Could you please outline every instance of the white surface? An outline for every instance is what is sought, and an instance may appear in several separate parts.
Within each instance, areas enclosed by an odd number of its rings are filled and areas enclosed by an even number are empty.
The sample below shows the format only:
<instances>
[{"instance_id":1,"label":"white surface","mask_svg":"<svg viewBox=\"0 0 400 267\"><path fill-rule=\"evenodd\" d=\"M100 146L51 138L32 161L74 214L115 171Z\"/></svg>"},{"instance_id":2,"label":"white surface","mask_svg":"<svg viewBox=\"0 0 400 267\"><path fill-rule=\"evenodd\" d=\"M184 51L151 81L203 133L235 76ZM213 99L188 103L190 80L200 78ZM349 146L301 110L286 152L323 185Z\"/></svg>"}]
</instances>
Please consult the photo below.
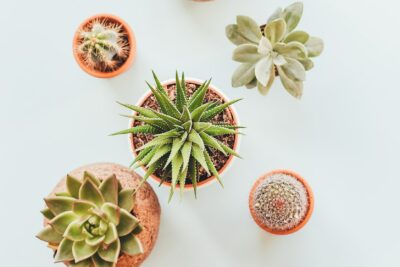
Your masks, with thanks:
<instances>
[{"instance_id":1,"label":"white surface","mask_svg":"<svg viewBox=\"0 0 400 267\"><path fill-rule=\"evenodd\" d=\"M277 81L268 97L261 97L257 92L230 88L230 77L237 64L230 59L234 46L224 37L224 26L235 21L235 14L249 14L262 23L277 6L289 4L290 1L218 0L213 3L193 3L186 0L102 1L1 0L0 7L1 36L0 93L0 158L2 175L0 188L1 208L1 240L0 244L1 266L18 266L53 267L50 250L33 237L41 227L42 198L48 194L60 177L76 167L92 162L107 161L129 164L131 157L126 137L108 137L108 133L125 128L127 121L117 115L125 111L116 104L116 100L133 103L146 91L144 80L151 80L150 69L155 69L162 80L172 78L176 69L184 70L188 76L204 79L213 76L213 82L231 98L246 97L236 107L247 134L243 139L241 153L245 159L236 161L225 177L225 190L216 185L201 191L197 201L189 194L167 206L167 189L156 189L162 205L162 221L158 243L144 267L178 266L247 267L330 267L345 266L390 267L399 265L399 202L400 178L397 170L400 144L399 107L399 51L398 19L399 1L345 0L305 1L305 15L299 27L325 39L327 49L316 61L316 68L308 73L304 96L301 101L293 100ZM263 232L252 222L247 207L248 192L254 180L263 173L276 168L291 168L306 177L315 191L316 203L314 215L303 230L290 236L278 237ZM87 17L100 12L109 12L120 16L130 24L137 35L138 55L133 67L125 74L111 80L101 80L90 77L77 66L71 52L72 36L79 23Z\"/></svg>"}]
</instances>

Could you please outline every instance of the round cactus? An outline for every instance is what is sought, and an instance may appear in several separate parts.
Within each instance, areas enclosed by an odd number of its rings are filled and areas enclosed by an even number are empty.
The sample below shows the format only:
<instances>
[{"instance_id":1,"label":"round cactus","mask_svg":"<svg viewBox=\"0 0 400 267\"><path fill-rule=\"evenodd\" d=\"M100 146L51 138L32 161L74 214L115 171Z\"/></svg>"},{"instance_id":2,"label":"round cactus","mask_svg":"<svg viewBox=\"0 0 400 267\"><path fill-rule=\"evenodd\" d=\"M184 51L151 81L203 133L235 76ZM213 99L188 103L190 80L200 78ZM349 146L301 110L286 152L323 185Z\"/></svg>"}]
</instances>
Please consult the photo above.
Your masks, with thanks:
<instances>
[{"instance_id":1,"label":"round cactus","mask_svg":"<svg viewBox=\"0 0 400 267\"><path fill-rule=\"evenodd\" d=\"M46 207L42 212L48 222L44 229L36 237L48 243L50 247L56 250L55 257L55 262L63 262L72 267L77 266L87 267L96 266L114 266L122 253L129 255L135 255L143 252L142 245L136 235L140 233L142 229L138 219L132 213L134 202L134 189L123 189L115 174L102 181L86 171L82 181L69 175L66 180L67 192L58 193L54 196L45 198Z\"/></svg>"},{"instance_id":2,"label":"round cactus","mask_svg":"<svg viewBox=\"0 0 400 267\"><path fill-rule=\"evenodd\" d=\"M284 173L274 173L260 179L262 179L254 188L251 205L252 205L251 209L259 224L273 232L283 232L292 230L299 226L305 219L310 209L310 193L304 184L292 175Z\"/></svg>"}]
</instances>

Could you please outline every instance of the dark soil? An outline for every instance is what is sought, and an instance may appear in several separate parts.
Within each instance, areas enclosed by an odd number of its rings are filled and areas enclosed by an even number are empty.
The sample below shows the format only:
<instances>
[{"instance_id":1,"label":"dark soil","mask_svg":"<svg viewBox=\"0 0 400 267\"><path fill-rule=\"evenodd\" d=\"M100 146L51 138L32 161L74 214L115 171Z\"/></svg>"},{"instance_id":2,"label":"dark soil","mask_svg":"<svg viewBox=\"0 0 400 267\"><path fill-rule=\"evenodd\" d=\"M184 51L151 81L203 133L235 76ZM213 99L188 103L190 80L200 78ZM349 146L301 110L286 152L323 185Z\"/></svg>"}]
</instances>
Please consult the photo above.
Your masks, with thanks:
<instances>
[{"instance_id":1,"label":"dark soil","mask_svg":"<svg viewBox=\"0 0 400 267\"><path fill-rule=\"evenodd\" d=\"M214 165L218 171L222 168L229 159L229 154L227 157L221 152L211 148L208 151ZM236 125L231 110L228 108L222 112L214 117L211 122L225 123L224 124ZM147 143L153 139L153 134L134 134L133 139L134 147L137 148ZM206 94L204 101L204 103L212 102L225 103L225 100L213 91L209 89ZM150 108L154 110L160 111L160 108L153 94L151 94L143 103L142 107ZM231 134L230 135L216 136L217 139L222 142L226 145L233 149L235 141L235 135ZM186 83L187 93L189 97L198 89L199 85L191 83ZM176 86L174 84L168 86L166 90L171 100L175 101ZM210 177L202 167L198 165L199 169L199 182L206 180ZM134 121L134 126L142 125L143 123L138 121ZM157 170L155 174L159 177L161 177L161 171ZM193 182L189 179L185 179L187 184L191 184ZM170 182L171 178L170 177L166 179L166 182Z\"/></svg>"}]
</instances>

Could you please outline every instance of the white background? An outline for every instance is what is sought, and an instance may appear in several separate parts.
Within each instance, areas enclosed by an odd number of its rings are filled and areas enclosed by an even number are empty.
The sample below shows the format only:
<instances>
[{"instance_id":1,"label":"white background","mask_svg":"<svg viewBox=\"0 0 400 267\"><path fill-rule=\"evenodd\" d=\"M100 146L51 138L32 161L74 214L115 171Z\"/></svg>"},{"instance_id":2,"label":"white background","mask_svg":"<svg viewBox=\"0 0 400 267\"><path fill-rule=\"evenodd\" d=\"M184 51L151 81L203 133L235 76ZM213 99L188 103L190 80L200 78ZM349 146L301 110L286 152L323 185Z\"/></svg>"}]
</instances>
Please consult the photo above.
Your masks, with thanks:
<instances>
[{"instance_id":1,"label":"white background","mask_svg":"<svg viewBox=\"0 0 400 267\"><path fill-rule=\"evenodd\" d=\"M128 121L117 114L125 112L115 101L134 103L146 92L145 80L151 81L151 69L155 70L163 80L172 78L176 69L185 71L187 76L203 79L213 76L213 83L231 98L245 97L236 107L243 125L247 127L240 151L245 160L237 160L224 178L225 190L216 184L201 191L197 202L189 192L181 202L178 197L168 206L166 188L155 188L162 206L162 218L159 239L153 252L143 266L148 267L178 266L183 267L326 267L386 267L399 266L399 205L400 179L398 171L400 140L399 113L400 39L398 33L400 3L394 0L343 0L305 1L305 13L299 27L325 40L326 48L321 57L315 60L316 68L308 73L302 101L295 100L286 93L278 80L267 97L262 97L255 91L230 87L230 78L237 64L230 59L234 47L224 36L225 25L234 22L237 14L251 15L261 24L279 6L287 6L291 1L265 0L217 0L211 3L197 3L186 0L55 1L51 0L0 0L0 116L1 128L0 132L1 266L53 267L51 252L34 236L41 228L42 218L39 211L43 206L42 198L48 194L61 177L74 168L93 162L110 161L128 165L131 159L126 136L108 137L109 133L126 128ZM278 168L287 168L297 171L307 179L315 192L316 206L310 222L298 233L288 236L273 236L264 232L253 223L247 207L248 193L254 180L265 172ZM79 68L72 56L72 37L77 26L87 17L100 12L114 13L129 22L136 34L138 45L137 58L130 70L117 78L105 80L90 77Z\"/></svg>"}]
</instances>

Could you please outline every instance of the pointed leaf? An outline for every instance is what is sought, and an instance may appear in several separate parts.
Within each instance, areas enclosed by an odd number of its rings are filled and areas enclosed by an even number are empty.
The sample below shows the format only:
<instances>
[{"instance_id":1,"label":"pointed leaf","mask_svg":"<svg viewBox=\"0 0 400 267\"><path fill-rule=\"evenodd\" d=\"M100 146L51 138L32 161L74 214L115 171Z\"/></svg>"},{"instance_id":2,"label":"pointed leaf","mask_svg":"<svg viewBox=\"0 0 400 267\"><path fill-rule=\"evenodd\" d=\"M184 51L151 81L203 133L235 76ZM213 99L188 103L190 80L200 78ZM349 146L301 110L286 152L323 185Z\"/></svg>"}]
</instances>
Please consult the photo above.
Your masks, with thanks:
<instances>
[{"instance_id":1,"label":"pointed leaf","mask_svg":"<svg viewBox=\"0 0 400 267\"><path fill-rule=\"evenodd\" d=\"M123 209L121 209L120 212L121 212L120 217L120 222L117 226L118 233L119 237L124 236L132 232L134 228L138 225L139 221L137 218L130 213Z\"/></svg>"},{"instance_id":2,"label":"pointed leaf","mask_svg":"<svg viewBox=\"0 0 400 267\"><path fill-rule=\"evenodd\" d=\"M118 259L120 252L121 245L120 244L120 240L117 238L114 242L109 245L106 249L102 246L100 247L98 251L98 255L104 260L109 262L113 262L116 263Z\"/></svg>"},{"instance_id":3,"label":"pointed leaf","mask_svg":"<svg viewBox=\"0 0 400 267\"><path fill-rule=\"evenodd\" d=\"M211 172L215 177L222 187L223 187L223 184L219 176L219 174L214 165L207 151L205 149L204 154L205 160L207 164L207 165Z\"/></svg>"},{"instance_id":4,"label":"pointed leaf","mask_svg":"<svg viewBox=\"0 0 400 267\"><path fill-rule=\"evenodd\" d=\"M104 241L105 237L104 235L102 236L87 237L85 240L86 244L89 246L95 247L96 246L100 246L100 244Z\"/></svg>"},{"instance_id":5,"label":"pointed leaf","mask_svg":"<svg viewBox=\"0 0 400 267\"><path fill-rule=\"evenodd\" d=\"M65 231L69 225L71 223L80 218L71 211L67 211L58 215L49 222L49 223L53 228L56 231L61 234L64 234Z\"/></svg>"},{"instance_id":6,"label":"pointed leaf","mask_svg":"<svg viewBox=\"0 0 400 267\"><path fill-rule=\"evenodd\" d=\"M80 180L69 175L67 175L66 182L67 189L70 195L74 198L78 198L79 196L79 190L82 184Z\"/></svg>"},{"instance_id":7,"label":"pointed leaf","mask_svg":"<svg viewBox=\"0 0 400 267\"><path fill-rule=\"evenodd\" d=\"M207 81L204 81L202 85L196 90L196 94L193 94L189 102L189 111L194 111L194 110L202 105L206 94L209 88L211 81L211 79Z\"/></svg>"},{"instance_id":8,"label":"pointed leaf","mask_svg":"<svg viewBox=\"0 0 400 267\"><path fill-rule=\"evenodd\" d=\"M221 152L225 155L227 155L225 151L220 145L218 141L213 137L203 132L199 134L202 138L204 142L208 147L212 147L212 148L216 149Z\"/></svg>"},{"instance_id":9,"label":"pointed leaf","mask_svg":"<svg viewBox=\"0 0 400 267\"><path fill-rule=\"evenodd\" d=\"M197 132L198 131L193 130L189 133L188 140L189 141L190 141L195 144L197 144L200 148L202 150L206 149L205 148L204 143L201 137Z\"/></svg>"},{"instance_id":10,"label":"pointed leaf","mask_svg":"<svg viewBox=\"0 0 400 267\"><path fill-rule=\"evenodd\" d=\"M113 223L109 223L107 232L106 232L105 236L104 243L108 245L112 243L117 239L118 239L118 234L116 226Z\"/></svg>"},{"instance_id":11,"label":"pointed leaf","mask_svg":"<svg viewBox=\"0 0 400 267\"><path fill-rule=\"evenodd\" d=\"M85 240L86 236L83 232L82 230L82 226L83 222L81 221L76 221L69 224L63 236L68 239L72 241L81 241Z\"/></svg>"},{"instance_id":12,"label":"pointed leaf","mask_svg":"<svg viewBox=\"0 0 400 267\"><path fill-rule=\"evenodd\" d=\"M165 165L164 169L169 165L172 160L177 154L181 148L185 141L180 138L174 138L173 142L172 147L170 150L171 153L170 153L167 161Z\"/></svg>"},{"instance_id":13,"label":"pointed leaf","mask_svg":"<svg viewBox=\"0 0 400 267\"><path fill-rule=\"evenodd\" d=\"M140 241L136 236L132 235L128 235L126 236L121 238L121 251L126 254L129 255L134 256L136 255L144 252L143 249L142 245Z\"/></svg>"},{"instance_id":14,"label":"pointed leaf","mask_svg":"<svg viewBox=\"0 0 400 267\"><path fill-rule=\"evenodd\" d=\"M186 89L185 85L180 83L178 75L178 72L176 72L176 104L177 108L181 113L182 111L184 106L186 106L186 95L185 93Z\"/></svg>"},{"instance_id":15,"label":"pointed leaf","mask_svg":"<svg viewBox=\"0 0 400 267\"><path fill-rule=\"evenodd\" d=\"M165 137L161 136L162 137L157 137L152 140L144 145L137 149L137 151L145 149L145 148L157 146L164 145L172 143L172 138Z\"/></svg>"},{"instance_id":16,"label":"pointed leaf","mask_svg":"<svg viewBox=\"0 0 400 267\"><path fill-rule=\"evenodd\" d=\"M45 218L49 219L50 220L54 218L55 216L51 211L49 208L44 208L46 209L41 210L41 212Z\"/></svg>"},{"instance_id":17,"label":"pointed leaf","mask_svg":"<svg viewBox=\"0 0 400 267\"><path fill-rule=\"evenodd\" d=\"M212 103L210 102L208 103L206 103L200 106L191 112L191 117L193 122L197 122L200 121L201 118L205 111L210 107Z\"/></svg>"},{"instance_id":18,"label":"pointed leaf","mask_svg":"<svg viewBox=\"0 0 400 267\"><path fill-rule=\"evenodd\" d=\"M178 176L180 172L183 162L182 156L179 152L172 160L172 187L174 188L177 183L178 179Z\"/></svg>"},{"instance_id":19,"label":"pointed leaf","mask_svg":"<svg viewBox=\"0 0 400 267\"><path fill-rule=\"evenodd\" d=\"M94 266L95 267L115 267L115 264L111 262L105 261L98 255L96 253L92 258L92 259Z\"/></svg>"},{"instance_id":20,"label":"pointed leaf","mask_svg":"<svg viewBox=\"0 0 400 267\"><path fill-rule=\"evenodd\" d=\"M133 127L128 129L117 132L110 134L112 136L116 135L129 134L135 134L139 133L148 134L156 134L160 131L158 129L150 125L141 125L139 126Z\"/></svg>"},{"instance_id":21,"label":"pointed leaf","mask_svg":"<svg viewBox=\"0 0 400 267\"><path fill-rule=\"evenodd\" d=\"M96 253L99 247L99 245L95 246L90 246L84 241L80 241L78 242L74 242L72 248L72 252L76 263L80 263L79 262L89 258Z\"/></svg>"},{"instance_id":22,"label":"pointed leaf","mask_svg":"<svg viewBox=\"0 0 400 267\"><path fill-rule=\"evenodd\" d=\"M120 191L118 199L118 205L121 209L125 209L126 211L131 212L134 206L134 189L132 188L128 188Z\"/></svg>"},{"instance_id":23,"label":"pointed leaf","mask_svg":"<svg viewBox=\"0 0 400 267\"><path fill-rule=\"evenodd\" d=\"M103 196L105 201L108 202L115 204L118 204L118 181L115 175L116 174L111 175L111 176L104 180L100 186L100 190Z\"/></svg>"},{"instance_id":24,"label":"pointed leaf","mask_svg":"<svg viewBox=\"0 0 400 267\"><path fill-rule=\"evenodd\" d=\"M85 200L90 202L94 204L99 207L104 203L104 198L98 187L93 183L91 179L85 179L82 186L81 187L79 193L79 197L81 200Z\"/></svg>"},{"instance_id":25,"label":"pointed leaf","mask_svg":"<svg viewBox=\"0 0 400 267\"><path fill-rule=\"evenodd\" d=\"M214 109L209 110L203 115L202 120L204 121L208 121L215 117L218 114L224 111L225 109L239 101L243 100L241 99L237 99L230 101L213 108Z\"/></svg>"},{"instance_id":26,"label":"pointed leaf","mask_svg":"<svg viewBox=\"0 0 400 267\"><path fill-rule=\"evenodd\" d=\"M96 208L96 205L88 201L82 200L77 200L73 203L73 207L72 209L75 214L80 216L84 216L88 214L90 209L92 209Z\"/></svg>"},{"instance_id":27,"label":"pointed leaf","mask_svg":"<svg viewBox=\"0 0 400 267\"><path fill-rule=\"evenodd\" d=\"M84 176L83 180L88 179L92 181L94 185L99 186L101 182L100 181L98 178L91 173L87 171L84 171Z\"/></svg>"},{"instance_id":28,"label":"pointed leaf","mask_svg":"<svg viewBox=\"0 0 400 267\"><path fill-rule=\"evenodd\" d=\"M197 145L193 145L192 148L192 153L191 151L192 156L196 159L196 161L200 163L200 164L206 171L209 175L209 171L208 166L205 160L203 150L198 147Z\"/></svg>"},{"instance_id":29,"label":"pointed leaf","mask_svg":"<svg viewBox=\"0 0 400 267\"><path fill-rule=\"evenodd\" d=\"M282 40L286 33L286 24L285 20L281 19L277 19L277 20L272 21L267 24L264 29L264 34L266 38L270 41L272 45Z\"/></svg>"},{"instance_id":30,"label":"pointed leaf","mask_svg":"<svg viewBox=\"0 0 400 267\"><path fill-rule=\"evenodd\" d=\"M155 72L153 70L152 73L154 79L156 83L157 88L159 92L165 95L167 95L167 93L162 85Z\"/></svg>"},{"instance_id":31,"label":"pointed leaf","mask_svg":"<svg viewBox=\"0 0 400 267\"><path fill-rule=\"evenodd\" d=\"M101 209L106 215L108 220L112 223L116 225L118 225L120 221L120 209L117 205L110 203L104 203Z\"/></svg>"},{"instance_id":32,"label":"pointed leaf","mask_svg":"<svg viewBox=\"0 0 400 267\"><path fill-rule=\"evenodd\" d=\"M59 244L63 239L63 235L57 232L49 225L46 226L46 227L39 232L36 236L39 239L46 242L54 244Z\"/></svg>"},{"instance_id":33,"label":"pointed leaf","mask_svg":"<svg viewBox=\"0 0 400 267\"><path fill-rule=\"evenodd\" d=\"M53 197L45 198L44 200L47 206L54 215L57 215L66 211L70 211L72 208L73 203L75 200L75 199L70 197L56 196L58 197Z\"/></svg>"},{"instance_id":34,"label":"pointed leaf","mask_svg":"<svg viewBox=\"0 0 400 267\"><path fill-rule=\"evenodd\" d=\"M135 106L128 104L123 104L125 103L116 102L119 104L140 114L146 117L151 118L156 118L156 114L155 116L154 111L148 108L138 107L140 106Z\"/></svg>"},{"instance_id":35,"label":"pointed leaf","mask_svg":"<svg viewBox=\"0 0 400 267\"><path fill-rule=\"evenodd\" d=\"M236 132L236 130L228 128L221 126L212 125L203 132L207 133L209 135L213 136L217 136L229 134L235 134Z\"/></svg>"},{"instance_id":36,"label":"pointed leaf","mask_svg":"<svg viewBox=\"0 0 400 267\"><path fill-rule=\"evenodd\" d=\"M74 259L72 252L73 241L67 239L63 239L63 241L62 241L57 249L57 252L55 256L55 262L62 262L75 260Z\"/></svg>"},{"instance_id":37,"label":"pointed leaf","mask_svg":"<svg viewBox=\"0 0 400 267\"><path fill-rule=\"evenodd\" d=\"M182 145L181 154L182 152L183 165L182 169L186 169L189 163L190 158L191 154L192 144L191 142L185 142L183 146Z\"/></svg>"},{"instance_id":38,"label":"pointed leaf","mask_svg":"<svg viewBox=\"0 0 400 267\"><path fill-rule=\"evenodd\" d=\"M191 159L189 163L188 170L188 177L191 179L193 187L195 198L197 198L197 180L198 176L197 169L197 165L195 161L196 160Z\"/></svg>"},{"instance_id":39,"label":"pointed leaf","mask_svg":"<svg viewBox=\"0 0 400 267\"><path fill-rule=\"evenodd\" d=\"M82 261L78 263L69 263L68 267L91 267L92 265L92 261L91 259L87 259L87 260ZM101 266L102 267L109 267L107 266ZM96 266L96 267L100 267L100 266Z\"/></svg>"}]
</instances>

